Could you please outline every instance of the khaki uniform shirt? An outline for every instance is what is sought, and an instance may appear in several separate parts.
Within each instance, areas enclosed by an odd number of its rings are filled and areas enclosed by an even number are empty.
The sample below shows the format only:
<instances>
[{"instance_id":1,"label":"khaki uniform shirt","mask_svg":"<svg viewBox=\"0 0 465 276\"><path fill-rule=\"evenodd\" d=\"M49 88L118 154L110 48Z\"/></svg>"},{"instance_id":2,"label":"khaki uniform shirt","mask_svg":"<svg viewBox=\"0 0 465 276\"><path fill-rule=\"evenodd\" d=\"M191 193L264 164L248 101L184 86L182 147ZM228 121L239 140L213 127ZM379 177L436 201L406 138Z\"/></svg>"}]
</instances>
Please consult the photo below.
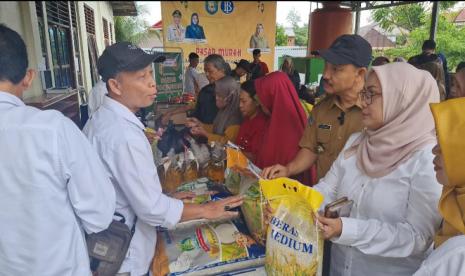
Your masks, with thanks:
<instances>
[{"instance_id":1,"label":"khaki uniform shirt","mask_svg":"<svg viewBox=\"0 0 465 276\"><path fill-rule=\"evenodd\" d=\"M341 107L336 96L327 96L314 107L305 130L302 138L299 144L300 147L309 149L318 155L317 161L317 180L321 179L328 171L347 141L351 134L358 132L362 130L362 117L360 104L358 104L346 110Z\"/></svg>"}]
</instances>

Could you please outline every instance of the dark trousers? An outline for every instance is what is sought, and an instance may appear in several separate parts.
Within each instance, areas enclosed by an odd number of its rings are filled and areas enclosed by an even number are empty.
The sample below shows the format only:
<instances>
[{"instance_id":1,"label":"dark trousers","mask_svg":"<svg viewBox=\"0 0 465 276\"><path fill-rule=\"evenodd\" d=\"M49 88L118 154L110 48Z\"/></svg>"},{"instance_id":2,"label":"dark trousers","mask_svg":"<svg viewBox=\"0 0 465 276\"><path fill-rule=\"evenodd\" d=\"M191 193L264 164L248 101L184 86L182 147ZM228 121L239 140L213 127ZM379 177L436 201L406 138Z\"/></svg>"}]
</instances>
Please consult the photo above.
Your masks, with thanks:
<instances>
[{"instance_id":1,"label":"dark trousers","mask_svg":"<svg viewBox=\"0 0 465 276\"><path fill-rule=\"evenodd\" d=\"M322 276L329 276L330 274L330 273L331 247L332 243L329 241L324 241L323 259L323 263Z\"/></svg>"}]
</instances>

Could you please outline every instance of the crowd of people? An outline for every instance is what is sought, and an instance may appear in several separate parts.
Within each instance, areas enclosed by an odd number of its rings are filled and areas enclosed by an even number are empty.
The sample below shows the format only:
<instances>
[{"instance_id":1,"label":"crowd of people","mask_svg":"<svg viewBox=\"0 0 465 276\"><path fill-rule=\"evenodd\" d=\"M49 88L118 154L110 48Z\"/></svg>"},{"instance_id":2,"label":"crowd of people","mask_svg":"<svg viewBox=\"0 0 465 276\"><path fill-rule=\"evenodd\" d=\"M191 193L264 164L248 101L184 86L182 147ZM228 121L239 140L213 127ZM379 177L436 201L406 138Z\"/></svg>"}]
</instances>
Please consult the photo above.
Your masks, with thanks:
<instances>
[{"instance_id":1,"label":"crowd of people","mask_svg":"<svg viewBox=\"0 0 465 276\"><path fill-rule=\"evenodd\" d=\"M359 35L341 35L326 49L317 52L326 61L322 77L323 97L308 109L298 73L293 66L291 58L285 58L280 70L272 73L261 59L259 49L253 51L253 63L240 59L233 71L221 55L213 54L203 59L204 79L196 70L200 57L191 52L185 76L185 91L196 96L196 103L164 114L162 122L166 123L175 114L188 112L187 125L192 135L221 144L231 141L237 144L251 161L262 169L262 178L292 177L324 194L325 205L344 196L354 201L349 217L331 218L316 213L317 224L326 241L323 274L338 275L459 275L465 272L465 188L465 174L460 166L465 159L465 143L461 135L465 122L463 111L465 91L465 64L461 63L454 74L448 73L445 58L433 53L436 45L427 40L423 46L423 53L406 61L399 58L394 63L384 56L372 60L372 47ZM128 42L118 42L106 48L98 60L98 71L102 78L96 89L105 90L82 132L59 112L38 110L23 103L22 95L31 85L36 72L28 68L28 56L24 41L17 33L4 25L0 25L0 198L2 233L0 237L0 275L92 275L84 236L107 229L116 211L124 217L127 225L135 229L128 253L117 276L147 275L157 241L156 226L171 227L181 221L235 217L237 213L229 210L242 204L242 196L237 196L201 205L182 203L182 199L193 196L188 193L163 194L155 166L151 146L144 133L144 126L134 113L153 103L157 93L151 64L164 61L164 56L148 54Z\"/></svg>"}]
</instances>

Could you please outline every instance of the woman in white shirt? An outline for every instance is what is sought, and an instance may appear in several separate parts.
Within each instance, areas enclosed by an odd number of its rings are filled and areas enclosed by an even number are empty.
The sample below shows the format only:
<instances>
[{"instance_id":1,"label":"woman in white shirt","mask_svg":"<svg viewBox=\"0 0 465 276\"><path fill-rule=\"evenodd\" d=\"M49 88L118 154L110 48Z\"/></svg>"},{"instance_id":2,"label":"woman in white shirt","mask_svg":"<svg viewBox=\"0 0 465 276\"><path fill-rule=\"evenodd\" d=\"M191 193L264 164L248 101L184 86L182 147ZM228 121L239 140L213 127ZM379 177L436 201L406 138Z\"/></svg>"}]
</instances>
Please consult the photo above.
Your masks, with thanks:
<instances>
[{"instance_id":1,"label":"woman in white shirt","mask_svg":"<svg viewBox=\"0 0 465 276\"><path fill-rule=\"evenodd\" d=\"M465 218L463 214L465 213L465 172L462 167L465 162L465 140L463 139L465 127L465 116L463 112L463 107L465 104L465 98L449 100L440 104L436 104L431 107L435 119L438 138L438 145L432 150L436 156L434 160L434 167L437 179L443 186L443 190L439 204L439 210L444 220L441 225L441 229L437 233L434 240L434 250L423 263L421 267L414 275L419 276L452 275L465 275Z\"/></svg>"},{"instance_id":2,"label":"woman in white shirt","mask_svg":"<svg viewBox=\"0 0 465 276\"><path fill-rule=\"evenodd\" d=\"M363 121L366 128L362 133L353 134L328 173L315 188L324 194L326 204L344 196L355 201L349 217L332 219L318 216L318 224L325 239L330 239L333 243L331 251L331 275L412 275L418 268L425 257L426 250L431 246L434 234L439 227L440 219L437 208L441 188L434 177L432 148L436 142L433 118L428 107L429 103L439 102L438 89L435 81L427 72L419 70L406 63L395 63L373 68L368 75L365 88L361 93Z\"/></svg>"}]
</instances>

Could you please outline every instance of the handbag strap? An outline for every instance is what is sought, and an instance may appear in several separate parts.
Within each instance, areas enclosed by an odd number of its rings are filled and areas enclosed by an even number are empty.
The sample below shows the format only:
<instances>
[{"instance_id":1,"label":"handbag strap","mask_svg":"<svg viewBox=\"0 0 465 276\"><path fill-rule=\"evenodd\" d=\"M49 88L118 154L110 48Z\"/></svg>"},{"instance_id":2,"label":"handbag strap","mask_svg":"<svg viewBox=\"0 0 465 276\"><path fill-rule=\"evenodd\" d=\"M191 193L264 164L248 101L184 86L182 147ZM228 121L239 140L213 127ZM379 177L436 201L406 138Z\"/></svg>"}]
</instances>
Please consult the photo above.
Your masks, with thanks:
<instances>
[{"instance_id":1,"label":"handbag strap","mask_svg":"<svg viewBox=\"0 0 465 276\"><path fill-rule=\"evenodd\" d=\"M125 218L121 213L117 212L116 213L115 211L114 216L120 217L122 219L118 220L123 223L125 223L126 219ZM133 236L135 232L135 228L137 220L137 216L135 216L134 222L132 227L131 230L131 237Z\"/></svg>"}]
</instances>

